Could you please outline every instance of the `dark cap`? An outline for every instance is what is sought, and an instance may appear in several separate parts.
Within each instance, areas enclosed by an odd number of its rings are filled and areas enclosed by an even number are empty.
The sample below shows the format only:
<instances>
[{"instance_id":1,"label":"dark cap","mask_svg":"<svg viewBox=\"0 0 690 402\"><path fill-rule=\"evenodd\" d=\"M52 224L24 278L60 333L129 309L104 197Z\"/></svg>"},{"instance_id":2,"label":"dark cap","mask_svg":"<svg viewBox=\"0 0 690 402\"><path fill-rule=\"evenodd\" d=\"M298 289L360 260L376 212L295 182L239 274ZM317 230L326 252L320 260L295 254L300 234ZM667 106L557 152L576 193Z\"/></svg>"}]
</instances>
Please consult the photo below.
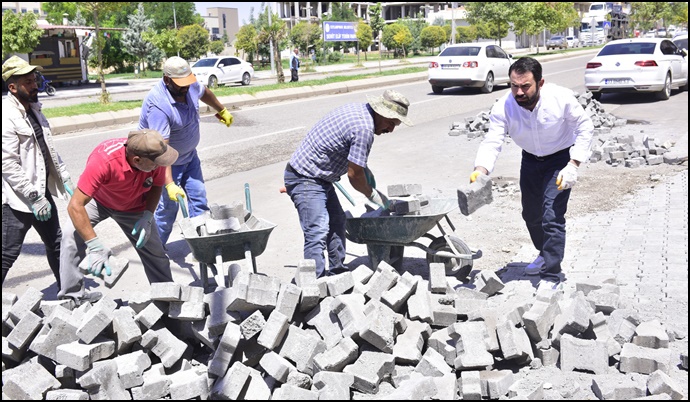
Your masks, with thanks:
<instances>
[{"instance_id":1,"label":"dark cap","mask_svg":"<svg viewBox=\"0 0 690 402\"><path fill-rule=\"evenodd\" d=\"M126 144L127 149L134 155L147 158L151 160L159 166L170 166L178 159L178 152L166 143L161 135L158 131L150 129L144 129L130 132Z\"/></svg>"}]
</instances>

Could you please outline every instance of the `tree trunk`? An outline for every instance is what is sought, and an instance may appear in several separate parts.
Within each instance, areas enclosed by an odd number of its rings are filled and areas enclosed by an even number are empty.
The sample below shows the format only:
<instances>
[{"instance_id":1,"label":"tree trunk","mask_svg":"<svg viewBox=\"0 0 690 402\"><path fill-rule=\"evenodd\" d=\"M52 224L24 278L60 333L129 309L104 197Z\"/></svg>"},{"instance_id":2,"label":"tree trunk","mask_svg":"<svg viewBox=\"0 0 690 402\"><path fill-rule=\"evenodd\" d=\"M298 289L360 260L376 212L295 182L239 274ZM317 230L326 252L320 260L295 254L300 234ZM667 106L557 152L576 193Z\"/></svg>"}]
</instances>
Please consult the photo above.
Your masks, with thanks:
<instances>
[{"instance_id":1,"label":"tree trunk","mask_svg":"<svg viewBox=\"0 0 690 402\"><path fill-rule=\"evenodd\" d=\"M285 82L285 78L284 74L281 60L280 55L277 44L275 45L273 49L274 55L274 61L276 69L277 79L277 83L283 83Z\"/></svg>"},{"instance_id":2,"label":"tree trunk","mask_svg":"<svg viewBox=\"0 0 690 402\"><path fill-rule=\"evenodd\" d=\"M106 41L100 37L100 30L98 18L98 12L95 7L93 12L94 16L94 21L96 40L98 59L98 75L101 85L100 104L106 104L110 103L109 95L106 88L105 79L103 69L103 59L102 54L103 50L100 44L101 39L104 43Z\"/></svg>"}]
</instances>

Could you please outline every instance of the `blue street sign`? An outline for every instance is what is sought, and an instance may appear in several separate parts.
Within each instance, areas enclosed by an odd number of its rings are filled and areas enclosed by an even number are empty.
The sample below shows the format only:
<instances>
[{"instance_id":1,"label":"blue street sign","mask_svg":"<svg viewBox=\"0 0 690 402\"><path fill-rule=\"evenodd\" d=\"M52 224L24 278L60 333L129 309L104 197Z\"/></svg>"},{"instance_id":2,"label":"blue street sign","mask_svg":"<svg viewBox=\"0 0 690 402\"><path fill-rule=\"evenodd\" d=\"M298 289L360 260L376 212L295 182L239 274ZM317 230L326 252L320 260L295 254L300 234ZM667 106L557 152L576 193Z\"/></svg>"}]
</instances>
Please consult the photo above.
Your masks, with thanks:
<instances>
[{"instance_id":1,"label":"blue street sign","mask_svg":"<svg viewBox=\"0 0 690 402\"><path fill-rule=\"evenodd\" d=\"M356 32L357 22L344 22L324 21L323 23L324 41L358 41L356 36Z\"/></svg>"},{"instance_id":2,"label":"blue street sign","mask_svg":"<svg viewBox=\"0 0 690 402\"><path fill-rule=\"evenodd\" d=\"M609 21L604 21L603 24L603 28L606 29L610 29L611 27L611 22Z\"/></svg>"}]
</instances>

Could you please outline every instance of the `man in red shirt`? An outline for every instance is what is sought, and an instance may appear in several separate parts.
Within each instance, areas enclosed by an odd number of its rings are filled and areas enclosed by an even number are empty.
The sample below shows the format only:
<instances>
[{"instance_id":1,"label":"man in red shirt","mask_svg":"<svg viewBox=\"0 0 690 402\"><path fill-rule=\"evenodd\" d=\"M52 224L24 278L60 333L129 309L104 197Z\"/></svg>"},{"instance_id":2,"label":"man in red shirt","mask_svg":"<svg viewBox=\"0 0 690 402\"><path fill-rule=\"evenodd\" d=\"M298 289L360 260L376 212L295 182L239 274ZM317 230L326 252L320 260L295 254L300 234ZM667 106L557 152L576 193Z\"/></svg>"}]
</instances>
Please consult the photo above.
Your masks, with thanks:
<instances>
[{"instance_id":1,"label":"man in red shirt","mask_svg":"<svg viewBox=\"0 0 690 402\"><path fill-rule=\"evenodd\" d=\"M84 289L84 277L77 266L82 259L88 258L88 272L98 276L104 267L106 275L112 275L108 260L112 252L97 237L93 227L107 218L113 218L123 230L135 248L142 262L149 282L173 282L170 263L163 248L153 216L165 183L165 167L173 165L179 153L166 143L158 131L147 129L129 132L128 138L109 139L99 144L89 157L85 168L67 208L71 220L63 228L60 263L61 288L58 294L59 299L72 298L77 306L87 302L95 302L103 296L98 292L86 293Z\"/></svg>"}]
</instances>

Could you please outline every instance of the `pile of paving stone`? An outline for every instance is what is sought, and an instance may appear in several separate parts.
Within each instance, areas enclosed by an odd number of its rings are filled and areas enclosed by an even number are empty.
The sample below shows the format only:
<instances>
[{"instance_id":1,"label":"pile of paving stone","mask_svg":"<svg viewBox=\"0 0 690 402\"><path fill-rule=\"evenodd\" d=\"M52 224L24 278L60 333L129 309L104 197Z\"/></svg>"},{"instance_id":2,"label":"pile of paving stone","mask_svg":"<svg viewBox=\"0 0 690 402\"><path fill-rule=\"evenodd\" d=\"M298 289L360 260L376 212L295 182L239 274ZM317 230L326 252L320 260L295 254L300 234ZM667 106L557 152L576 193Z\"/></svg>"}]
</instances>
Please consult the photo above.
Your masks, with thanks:
<instances>
[{"instance_id":1,"label":"pile of paving stone","mask_svg":"<svg viewBox=\"0 0 690 402\"><path fill-rule=\"evenodd\" d=\"M20 297L3 291L3 399L369 399L374 398L397 399L561 399L566 395L549 384L556 378L538 379L540 370L552 369L561 375L591 373L590 380L580 383L568 382L568 397L629 399L651 395L661 398L687 398L679 384L668 374L679 366L687 370L687 354L672 353L668 343L683 337L656 321L642 322L637 312L627 308L613 277L576 283L573 289L555 289L545 283L536 288L528 280L501 280L496 272L480 271L466 284L445 275L445 264L432 262L427 278L405 272L401 274L383 261L374 272L365 266L340 274L316 279L314 260L301 260L292 283L282 283L278 278L254 273L236 263L229 266L225 283L206 293L203 288L172 283L153 283L148 294L133 291L129 300L117 302L106 296L96 303L75 307L68 301L45 301L41 292L32 288Z\"/></svg>"}]
</instances>

